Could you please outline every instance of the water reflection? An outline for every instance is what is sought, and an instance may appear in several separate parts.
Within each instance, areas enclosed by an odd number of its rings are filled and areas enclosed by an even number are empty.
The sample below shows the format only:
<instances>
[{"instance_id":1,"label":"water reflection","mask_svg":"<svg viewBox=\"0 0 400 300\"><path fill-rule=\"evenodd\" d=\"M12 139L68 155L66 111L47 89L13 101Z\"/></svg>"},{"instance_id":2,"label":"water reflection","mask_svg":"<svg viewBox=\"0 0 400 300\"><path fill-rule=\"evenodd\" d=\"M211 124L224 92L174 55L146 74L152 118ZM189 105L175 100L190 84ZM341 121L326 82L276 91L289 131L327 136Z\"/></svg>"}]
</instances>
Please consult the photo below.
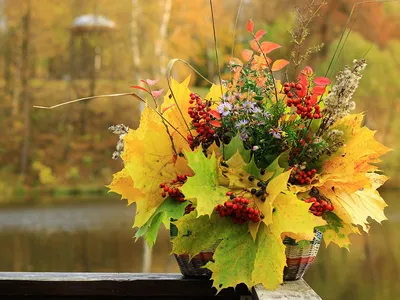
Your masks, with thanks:
<instances>
[{"instance_id":1,"label":"water reflection","mask_svg":"<svg viewBox=\"0 0 400 300\"><path fill-rule=\"evenodd\" d=\"M134 207L126 207L124 202L112 201L106 202L45 207L9 208L0 210L0 271L27 271L94 272L139 272L143 271L144 249L142 241L135 243L133 238L134 232L130 227L133 222ZM306 280L319 294L324 299L400 299L400 287L397 283L399 274L400 248L400 220L399 216L400 206L396 201L397 191L384 192L385 198L391 206L386 211L390 221L386 221L384 226L373 224L369 238L354 235L350 253L333 245L326 249L322 246L316 261L306 275ZM169 234L164 230L160 232L159 239L153 250L151 272L180 272L172 256L167 255L170 251ZM77 199L71 199L71 203L77 203Z\"/></svg>"}]
</instances>

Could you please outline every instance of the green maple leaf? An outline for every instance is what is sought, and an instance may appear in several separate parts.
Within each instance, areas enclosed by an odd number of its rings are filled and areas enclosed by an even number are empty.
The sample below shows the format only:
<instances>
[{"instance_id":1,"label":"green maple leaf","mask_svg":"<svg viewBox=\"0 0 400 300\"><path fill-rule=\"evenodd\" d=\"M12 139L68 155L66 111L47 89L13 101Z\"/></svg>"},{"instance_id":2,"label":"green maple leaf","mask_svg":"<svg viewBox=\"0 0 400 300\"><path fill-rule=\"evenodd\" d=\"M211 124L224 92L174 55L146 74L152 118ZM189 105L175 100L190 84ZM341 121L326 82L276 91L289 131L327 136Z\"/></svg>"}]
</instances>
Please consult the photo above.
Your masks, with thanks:
<instances>
[{"instance_id":1,"label":"green maple leaf","mask_svg":"<svg viewBox=\"0 0 400 300\"><path fill-rule=\"evenodd\" d=\"M250 161L243 169L248 173L254 176L255 178L260 179L262 178L260 170L255 163L254 156L253 156Z\"/></svg>"},{"instance_id":2,"label":"green maple leaf","mask_svg":"<svg viewBox=\"0 0 400 300\"><path fill-rule=\"evenodd\" d=\"M248 229L246 225L241 226L234 224L230 218L221 218L215 214L210 217L204 216L197 217L192 213L185 216L174 223L178 229L178 236L172 240L173 246L172 252L178 254L186 253L191 257L201 252L217 245L213 258L216 261L209 263L205 266L213 272L212 278L214 281L214 286L218 291L231 286L235 286L240 283L244 283L249 286L252 286L251 276L256 252L257 251L256 244L248 233Z\"/></svg>"},{"instance_id":3,"label":"green maple leaf","mask_svg":"<svg viewBox=\"0 0 400 300\"><path fill-rule=\"evenodd\" d=\"M237 136L233 137L229 144L222 147L221 146L221 150L223 150L223 154L224 160L228 160L233 156L234 156L236 152L239 152L242 157L244 161L248 162L250 159L251 154L250 150L246 150L244 147L243 142L240 138L239 135L235 135Z\"/></svg>"},{"instance_id":4,"label":"green maple leaf","mask_svg":"<svg viewBox=\"0 0 400 300\"><path fill-rule=\"evenodd\" d=\"M248 232L247 226L242 226L235 224L230 220L227 220L228 224L223 231L221 236L222 240L215 251L213 256L214 262L209 262L205 267L212 271L213 286L219 291L224 288L233 287L241 283L245 284L249 287L253 286L252 275L257 249L256 244Z\"/></svg>"},{"instance_id":5,"label":"green maple leaf","mask_svg":"<svg viewBox=\"0 0 400 300\"><path fill-rule=\"evenodd\" d=\"M167 229L171 228L170 227L170 219L178 219L183 216L185 212L185 208L188 204L188 202L181 203L174 199L169 197L161 204L144 225L139 228L135 235L136 240L143 235L150 249L153 246L157 238L158 232L162 222Z\"/></svg>"},{"instance_id":6,"label":"green maple leaf","mask_svg":"<svg viewBox=\"0 0 400 300\"><path fill-rule=\"evenodd\" d=\"M238 283L243 283L250 287L260 283L267 289L274 289L283 281L283 271L286 264L285 249L281 238L288 236L297 240L312 240L314 236L314 228L325 224L324 220L308 212L309 204L302 202L293 194L279 194L274 201L275 212L272 217L272 222L268 225L261 222L255 241L250 233L248 224L239 225L233 223L230 218L220 218L216 213L209 218L205 216L198 217L193 213L183 217L174 223L178 229L178 236L172 240L173 246L173 253L182 254L187 253L191 257L205 250L216 247L213 258L214 262L209 262L205 267L212 271L213 286L219 291L224 288L235 287Z\"/></svg>"},{"instance_id":7,"label":"green maple leaf","mask_svg":"<svg viewBox=\"0 0 400 300\"><path fill-rule=\"evenodd\" d=\"M253 284L262 284L267 289L276 289L283 281L283 269L286 264L285 247L280 237L275 234L271 233L266 225L261 224L257 238L257 250L252 275L252 280Z\"/></svg>"},{"instance_id":8,"label":"green maple leaf","mask_svg":"<svg viewBox=\"0 0 400 300\"><path fill-rule=\"evenodd\" d=\"M224 229L223 224L217 220L215 215L210 218L205 215L196 218L196 214L195 211L184 216L174 223L178 231L178 235L172 241L172 253L181 254L188 254L190 259L202 251L204 251L216 245L218 242Z\"/></svg>"},{"instance_id":9,"label":"green maple leaf","mask_svg":"<svg viewBox=\"0 0 400 300\"><path fill-rule=\"evenodd\" d=\"M266 169L266 172L274 172L273 178L279 175L284 172L284 168L281 167L279 163L280 157L279 155Z\"/></svg>"},{"instance_id":10,"label":"green maple leaf","mask_svg":"<svg viewBox=\"0 0 400 300\"><path fill-rule=\"evenodd\" d=\"M186 152L185 154L188 160L188 165L194 171L194 176L188 178L186 183L182 186L181 190L186 199L196 199L196 208L198 216L205 215L211 215L215 207L219 204L225 202L226 192L229 190L224 187L219 185L217 162L217 160L214 152L210 158L205 157L200 148L196 151L192 152Z\"/></svg>"}]
</instances>

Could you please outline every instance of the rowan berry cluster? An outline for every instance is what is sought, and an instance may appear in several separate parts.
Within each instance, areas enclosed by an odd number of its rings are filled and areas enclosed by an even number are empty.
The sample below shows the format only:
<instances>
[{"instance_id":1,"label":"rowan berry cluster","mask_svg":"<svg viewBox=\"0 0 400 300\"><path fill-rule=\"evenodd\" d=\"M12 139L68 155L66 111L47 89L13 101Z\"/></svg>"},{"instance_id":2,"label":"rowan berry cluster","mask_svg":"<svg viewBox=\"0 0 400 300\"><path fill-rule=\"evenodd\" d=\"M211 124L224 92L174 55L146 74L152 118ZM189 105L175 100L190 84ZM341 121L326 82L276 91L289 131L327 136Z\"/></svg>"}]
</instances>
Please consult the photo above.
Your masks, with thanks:
<instances>
[{"instance_id":1,"label":"rowan berry cluster","mask_svg":"<svg viewBox=\"0 0 400 300\"><path fill-rule=\"evenodd\" d=\"M310 184L312 180L312 179L317 172L317 170L316 169L306 170L301 170L300 168L294 167L293 166L292 171L289 180L290 183L295 184L302 184L300 185L306 184Z\"/></svg>"},{"instance_id":2,"label":"rowan berry cluster","mask_svg":"<svg viewBox=\"0 0 400 300\"><path fill-rule=\"evenodd\" d=\"M176 175L178 176L172 180L174 181L170 182L162 183L159 186L162 190L161 194L164 198L168 196L176 199L181 202L185 201L184 195L180 192L179 188L187 181L187 175Z\"/></svg>"},{"instance_id":3,"label":"rowan berry cluster","mask_svg":"<svg viewBox=\"0 0 400 300\"><path fill-rule=\"evenodd\" d=\"M295 106L293 107L297 108L296 113L302 117L300 118L307 119L318 119L322 118L320 107L312 97L307 91L307 87L303 86L302 84L298 83L290 82L292 83L285 83L283 91L289 99L287 101L287 105L290 107Z\"/></svg>"},{"instance_id":4,"label":"rowan berry cluster","mask_svg":"<svg viewBox=\"0 0 400 300\"><path fill-rule=\"evenodd\" d=\"M191 93L189 103L194 105L188 108L188 113L192 120L191 124L197 133L197 137L190 134L187 137L190 146L192 150L196 148L201 145L205 148L208 148L216 139L214 126L220 122L216 121L212 114L210 106L211 106L211 101L205 101L201 99L197 94Z\"/></svg>"},{"instance_id":5,"label":"rowan berry cluster","mask_svg":"<svg viewBox=\"0 0 400 300\"><path fill-rule=\"evenodd\" d=\"M220 217L232 217L234 224L243 224L246 222L251 221L256 223L265 217L259 212L259 210L248 206L250 202L247 198L239 196L235 196L232 192L228 192L227 195L230 196L230 200L226 201L223 206L222 204L217 205L216 210L219 213Z\"/></svg>"},{"instance_id":6,"label":"rowan berry cluster","mask_svg":"<svg viewBox=\"0 0 400 300\"><path fill-rule=\"evenodd\" d=\"M329 203L324 200L319 200L315 197L312 197L308 199L303 200L305 201L303 202L309 203L313 203L311 207L310 206L310 211L316 216L321 216L324 212L329 211L333 211L334 209L333 205Z\"/></svg>"}]
</instances>

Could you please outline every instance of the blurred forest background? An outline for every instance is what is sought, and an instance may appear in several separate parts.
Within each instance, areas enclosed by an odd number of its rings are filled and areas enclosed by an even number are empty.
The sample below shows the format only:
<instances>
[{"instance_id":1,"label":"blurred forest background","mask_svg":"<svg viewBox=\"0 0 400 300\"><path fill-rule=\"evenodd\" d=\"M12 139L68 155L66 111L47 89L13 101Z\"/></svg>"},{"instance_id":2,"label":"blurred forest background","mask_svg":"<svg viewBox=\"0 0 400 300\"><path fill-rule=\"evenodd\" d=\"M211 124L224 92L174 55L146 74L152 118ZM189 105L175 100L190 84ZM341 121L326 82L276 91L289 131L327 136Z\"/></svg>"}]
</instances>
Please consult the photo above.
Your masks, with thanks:
<instances>
[{"instance_id":1,"label":"blurred forest background","mask_svg":"<svg viewBox=\"0 0 400 300\"><path fill-rule=\"evenodd\" d=\"M191 63L209 79L215 79L217 72L216 68L209 6L205 0L117 0L0 0L0 124L3 129L0 135L0 192L4 195L19 195L28 198L46 191L57 194L88 192L105 192L104 185L110 182L112 174L121 164L110 159L117 138L106 130L112 124L123 123L135 129L139 119L139 106L132 97L93 100L56 109L51 111L34 109L32 105L53 105L73 99L88 96L131 91L129 87L144 78L156 78L165 87L166 66L171 58L181 58ZM400 120L396 116L400 109L400 86L397 82L400 74L400 2L389 3L358 6L351 23L352 32L334 69L339 70L354 59L362 57L370 49L367 58L369 65L356 96L359 111L367 111L367 126L378 130L378 139L392 148L399 148ZM278 0L245 0L243 4L237 27L235 54L240 57L240 51L249 39L244 29L246 20L252 18L259 28L268 29L267 39L282 44L279 57L288 57L293 46L288 32L296 23L295 7L300 7L300 13L305 13L308 1ZM309 65L323 76L355 1L335 0L327 3L310 25L311 35L307 41L308 45L325 44L321 51L312 55L303 65ZM239 0L215 0L216 25L223 72L227 71L226 67L232 50L232 37ZM399 152L391 152L381 166L392 178L386 186L399 186ZM181 79L190 74L191 70L182 65L174 68L173 76ZM199 93L206 85L200 78L192 75L192 84Z\"/></svg>"},{"instance_id":2,"label":"blurred forest background","mask_svg":"<svg viewBox=\"0 0 400 300\"><path fill-rule=\"evenodd\" d=\"M49 106L82 97L105 94L131 92L130 86L139 83L140 79L158 79L157 88L166 88L166 66L171 58L180 58L189 62L209 79L215 81L217 75L209 0L0 0L0 245L8 245L0 249L0 271L180 272L170 255L169 233L162 231L151 255L141 243L134 243L132 228L135 206L125 208L126 201L116 201L117 197L105 194L114 172L121 169L121 162L110 159L118 139L107 130L110 125L123 123L133 128L138 126L140 106L132 97L101 98L49 110L37 109L32 105ZM400 251L400 206L398 192L400 185L400 122L400 56L400 1L358 5L349 24L351 31L339 58L332 68L336 73L355 59L367 55L368 66L355 97L358 112L366 112L366 125L377 131L378 140L395 150L386 155L381 167L391 178L381 192L390 206L384 211L389 219L382 225L372 224L370 234L352 237L351 253L334 245L321 250L315 262L306 275L306 281L325 299L400 299ZM258 29L267 29L266 39L283 45L274 58L289 58L293 45L289 32L308 11L308 5L322 0L243 0L237 27L234 54L238 57L250 38L245 29L245 22L252 17ZM353 6L358 0L329 0L309 26L311 32L303 48L324 43L322 50L312 55L302 64L311 66L320 76L324 76ZM235 19L240 0L213 0L222 73L227 76L227 64L231 55ZM205 95L208 85L185 65L177 64L171 74L181 81L190 74L193 91Z\"/></svg>"}]
</instances>

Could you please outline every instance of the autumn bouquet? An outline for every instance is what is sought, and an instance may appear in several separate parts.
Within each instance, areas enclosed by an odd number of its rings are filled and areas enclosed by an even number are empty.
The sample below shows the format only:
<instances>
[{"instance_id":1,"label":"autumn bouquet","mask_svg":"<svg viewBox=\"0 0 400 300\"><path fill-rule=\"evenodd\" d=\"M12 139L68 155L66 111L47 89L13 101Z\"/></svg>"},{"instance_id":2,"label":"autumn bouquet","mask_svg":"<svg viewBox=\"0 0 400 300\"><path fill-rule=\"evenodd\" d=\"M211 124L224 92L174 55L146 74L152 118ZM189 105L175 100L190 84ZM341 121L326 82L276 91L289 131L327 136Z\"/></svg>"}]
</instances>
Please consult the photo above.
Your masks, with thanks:
<instances>
[{"instance_id":1,"label":"autumn bouquet","mask_svg":"<svg viewBox=\"0 0 400 300\"><path fill-rule=\"evenodd\" d=\"M265 31L254 31L254 22L248 21L247 28L252 35L251 50L242 51L242 60L232 58L229 64L231 71L230 79L213 86L205 97L189 92L189 78L180 83L170 78L168 91L160 107L156 100L162 92L154 90L155 81L143 80L144 85L135 87L146 92L151 100L143 110L139 128L135 131L120 124L110 129L121 136L114 156L123 158L124 168L114 176L110 189L136 205L135 227L139 227L135 237L144 237L150 247L154 244L161 223L172 232L172 252L179 258L185 257L189 263L195 259L204 260L198 268L210 276L217 291L243 283L250 287L261 283L266 289L275 289L293 265L313 261L312 245L318 244L322 234L326 244L335 243L342 247L349 247L349 234L368 230L369 217L379 222L386 219L382 209L387 205L376 190L388 179L379 173L375 164L388 149L374 139L374 132L362 126L363 114L350 114L355 107L352 97L367 65L365 60L354 60L353 65L338 73L335 80L319 76L308 66L291 80L278 80L289 61L281 59L272 61L268 54L281 47L273 42L262 41ZM297 251L297 260L292 258L290 251Z\"/></svg>"}]
</instances>

